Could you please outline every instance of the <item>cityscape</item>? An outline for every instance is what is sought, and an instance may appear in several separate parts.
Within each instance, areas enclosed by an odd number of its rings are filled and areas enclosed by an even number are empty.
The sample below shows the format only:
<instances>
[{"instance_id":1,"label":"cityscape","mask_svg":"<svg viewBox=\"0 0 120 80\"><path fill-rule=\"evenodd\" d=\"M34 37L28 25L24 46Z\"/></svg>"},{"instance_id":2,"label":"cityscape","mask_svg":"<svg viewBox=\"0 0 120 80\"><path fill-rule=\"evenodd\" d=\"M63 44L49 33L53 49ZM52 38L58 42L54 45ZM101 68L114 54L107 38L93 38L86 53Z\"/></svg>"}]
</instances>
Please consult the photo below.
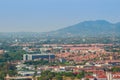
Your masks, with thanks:
<instances>
[{"instance_id":1,"label":"cityscape","mask_svg":"<svg viewBox=\"0 0 120 80\"><path fill-rule=\"evenodd\" d=\"M120 5L120 0L1 0L0 3L0 80L120 80L120 13L119 9Z\"/></svg>"},{"instance_id":2,"label":"cityscape","mask_svg":"<svg viewBox=\"0 0 120 80\"><path fill-rule=\"evenodd\" d=\"M110 40L112 41L104 43L104 37L101 39L103 42L100 42L96 40L97 37L91 39L95 40L97 41L91 43L90 40L87 40L84 37L82 40L78 39L73 43L73 40L76 38L72 38L69 42L69 38L65 38L68 42L66 43L62 43L64 39L64 38L59 39L51 38L52 39L47 39L47 37L43 39L41 37L38 41L37 39L39 39L34 37L30 37L28 41L26 37L23 38L19 37L10 37L6 36L6 37L1 39L0 52L0 63L1 69L0 78L3 80L18 80L16 79L23 80L119 80L120 78L120 38L115 38L116 41ZM84 42L85 39L87 43L82 43Z\"/></svg>"}]
</instances>

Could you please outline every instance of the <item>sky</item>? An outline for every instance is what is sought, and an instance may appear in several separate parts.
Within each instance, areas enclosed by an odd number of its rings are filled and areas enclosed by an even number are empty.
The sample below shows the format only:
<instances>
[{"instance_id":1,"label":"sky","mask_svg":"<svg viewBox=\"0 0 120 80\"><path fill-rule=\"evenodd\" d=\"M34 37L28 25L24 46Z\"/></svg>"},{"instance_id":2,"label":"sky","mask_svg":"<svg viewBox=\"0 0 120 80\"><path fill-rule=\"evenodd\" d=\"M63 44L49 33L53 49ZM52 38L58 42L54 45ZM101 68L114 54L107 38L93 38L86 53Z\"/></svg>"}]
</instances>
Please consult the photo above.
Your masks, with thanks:
<instances>
[{"instance_id":1,"label":"sky","mask_svg":"<svg viewBox=\"0 0 120 80\"><path fill-rule=\"evenodd\" d=\"M120 22L120 0L0 0L0 32L44 32L51 31L63 28L80 22L88 20L106 20L114 23L119 22Z\"/></svg>"}]
</instances>

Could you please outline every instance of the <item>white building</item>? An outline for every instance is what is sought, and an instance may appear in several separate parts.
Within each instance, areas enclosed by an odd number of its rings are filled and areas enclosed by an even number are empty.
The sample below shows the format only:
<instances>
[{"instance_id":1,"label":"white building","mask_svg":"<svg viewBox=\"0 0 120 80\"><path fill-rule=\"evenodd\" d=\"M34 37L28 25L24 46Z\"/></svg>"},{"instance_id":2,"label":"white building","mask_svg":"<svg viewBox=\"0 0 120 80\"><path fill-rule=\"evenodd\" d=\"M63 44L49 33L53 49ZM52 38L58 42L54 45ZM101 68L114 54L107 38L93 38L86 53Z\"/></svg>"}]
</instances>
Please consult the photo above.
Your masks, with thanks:
<instances>
[{"instance_id":1,"label":"white building","mask_svg":"<svg viewBox=\"0 0 120 80\"><path fill-rule=\"evenodd\" d=\"M55 55L50 53L44 53L40 54L25 54L23 55L23 59L24 61L31 60L35 60L38 59L36 60L43 59L54 59L55 57Z\"/></svg>"}]
</instances>

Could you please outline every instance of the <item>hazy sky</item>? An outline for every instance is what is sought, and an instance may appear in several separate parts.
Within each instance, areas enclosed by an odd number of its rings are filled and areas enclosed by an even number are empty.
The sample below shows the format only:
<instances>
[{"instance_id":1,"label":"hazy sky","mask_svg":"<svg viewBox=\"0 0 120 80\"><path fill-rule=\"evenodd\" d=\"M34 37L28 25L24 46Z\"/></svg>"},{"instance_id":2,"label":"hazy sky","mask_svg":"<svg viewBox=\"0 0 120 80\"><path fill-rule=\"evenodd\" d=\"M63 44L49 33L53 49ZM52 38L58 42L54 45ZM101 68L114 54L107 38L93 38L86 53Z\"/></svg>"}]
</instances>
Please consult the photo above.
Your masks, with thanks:
<instances>
[{"instance_id":1,"label":"hazy sky","mask_svg":"<svg viewBox=\"0 0 120 80\"><path fill-rule=\"evenodd\" d=\"M79 22L87 20L93 20L102 19L107 20L111 22L119 22L120 20L120 0L0 0L0 32L16 32L21 31L38 32L42 32L54 30L69 26L73 24L79 23Z\"/></svg>"}]
</instances>

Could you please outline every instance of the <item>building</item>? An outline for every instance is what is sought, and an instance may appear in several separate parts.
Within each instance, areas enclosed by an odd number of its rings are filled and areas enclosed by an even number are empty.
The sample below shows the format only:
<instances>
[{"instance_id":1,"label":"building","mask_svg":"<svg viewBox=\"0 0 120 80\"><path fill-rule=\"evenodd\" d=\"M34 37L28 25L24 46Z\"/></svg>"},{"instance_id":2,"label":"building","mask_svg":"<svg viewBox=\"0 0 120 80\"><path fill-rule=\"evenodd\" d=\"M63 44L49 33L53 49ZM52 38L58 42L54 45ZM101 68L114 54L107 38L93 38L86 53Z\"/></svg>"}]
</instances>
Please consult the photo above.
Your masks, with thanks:
<instances>
[{"instance_id":1,"label":"building","mask_svg":"<svg viewBox=\"0 0 120 80\"><path fill-rule=\"evenodd\" d=\"M35 71L18 71L18 74L22 76L33 76L35 73ZM37 75L40 75L41 73L41 71L37 71Z\"/></svg>"},{"instance_id":2,"label":"building","mask_svg":"<svg viewBox=\"0 0 120 80\"><path fill-rule=\"evenodd\" d=\"M50 59L48 60L56 58L55 57L55 55L51 53L43 53L41 54L25 54L23 55L23 59L24 61L33 60L46 59Z\"/></svg>"},{"instance_id":3,"label":"building","mask_svg":"<svg viewBox=\"0 0 120 80\"><path fill-rule=\"evenodd\" d=\"M0 54L4 54L4 50L0 50Z\"/></svg>"}]
</instances>

